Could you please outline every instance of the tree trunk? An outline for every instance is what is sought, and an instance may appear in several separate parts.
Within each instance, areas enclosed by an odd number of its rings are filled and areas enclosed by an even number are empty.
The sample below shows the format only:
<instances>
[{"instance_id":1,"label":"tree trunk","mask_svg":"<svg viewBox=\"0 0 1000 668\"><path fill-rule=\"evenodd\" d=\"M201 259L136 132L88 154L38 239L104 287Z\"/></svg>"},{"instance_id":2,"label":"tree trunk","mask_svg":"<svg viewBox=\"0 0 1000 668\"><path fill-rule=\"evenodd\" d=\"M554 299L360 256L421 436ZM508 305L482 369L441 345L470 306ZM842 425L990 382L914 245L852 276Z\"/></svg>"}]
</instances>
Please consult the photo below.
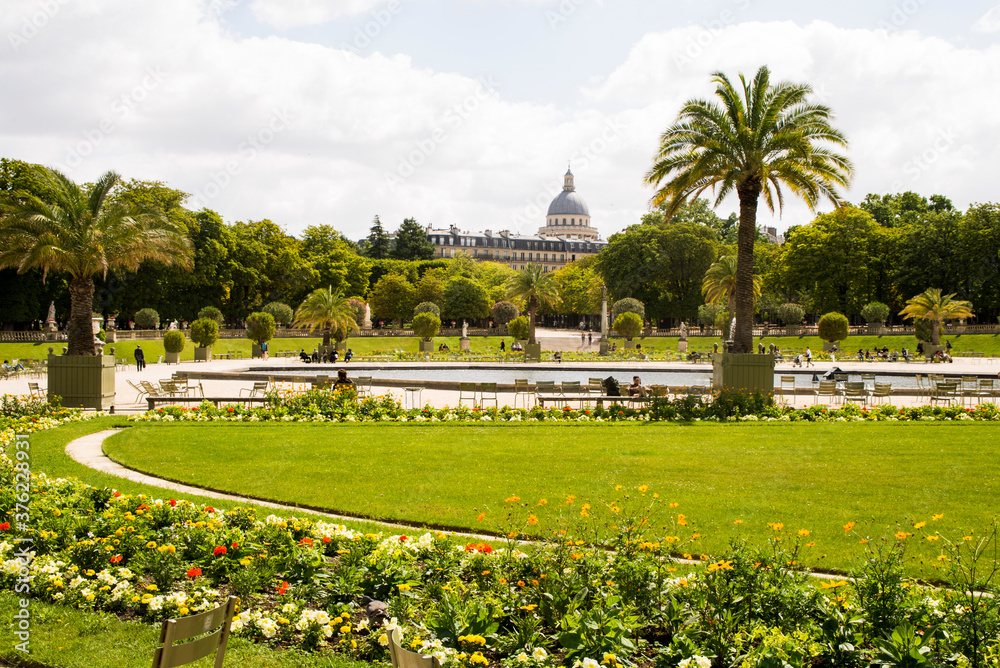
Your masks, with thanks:
<instances>
[{"instance_id":1,"label":"tree trunk","mask_svg":"<svg viewBox=\"0 0 1000 668\"><path fill-rule=\"evenodd\" d=\"M754 310L753 277L754 246L756 235L756 216L761 185L760 178L756 177L745 181L737 189L740 202L740 218L738 230L737 263L735 294L735 333L730 336L734 342L733 353L753 353L752 331Z\"/></svg>"},{"instance_id":2,"label":"tree trunk","mask_svg":"<svg viewBox=\"0 0 1000 668\"><path fill-rule=\"evenodd\" d=\"M71 356L92 356L96 355L92 325L94 286L94 281L90 277L84 278L74 277L69 283L69 290L71 298L71 314L68 329L68 349L67 354Z\"/></svg>"},{"instance_id":3,"label":"tree trunk","mask_svg":"<svg viewBox=\"0 0 1000 668\"><path fill-rule=\"evenodd\" d=\"M537 343L535 336L535 316L536 300L534 296L529 297L529 344L533 345Z\"/></svg>"},{"instance_id":4,"label":"tree trunk","mask_svg":"<svg viewBox=\"0 0 1000 668\"><path fill-rule=\"evenodd\" d=\"M940 336L940 326L941 322L938 320L932 320L932 339L931 343L935 346L939 346Z\"/></svg>"},{"instance_id":5,"label":"tree trunk","mask_svg":"<svg viewBox=\"0 0 1000 668\"><path fill-rule=\"evenodd\" d=\"M328 326L323 329L323 344L324 348L329 348L330 344L331 332L331 328Z\"/></svg>"}]
</instances>

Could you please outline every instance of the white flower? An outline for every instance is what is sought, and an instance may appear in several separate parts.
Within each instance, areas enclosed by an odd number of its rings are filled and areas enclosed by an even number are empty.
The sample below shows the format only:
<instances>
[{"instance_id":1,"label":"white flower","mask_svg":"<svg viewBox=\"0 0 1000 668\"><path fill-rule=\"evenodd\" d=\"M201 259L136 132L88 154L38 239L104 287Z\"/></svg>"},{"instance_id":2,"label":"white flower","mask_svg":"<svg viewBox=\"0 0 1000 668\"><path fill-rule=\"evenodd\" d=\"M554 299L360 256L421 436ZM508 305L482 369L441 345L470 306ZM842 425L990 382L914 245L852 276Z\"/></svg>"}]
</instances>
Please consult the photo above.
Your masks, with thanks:
<instances>
[{"instance_id":1,"label":"white flower","mask_svg":"<svg viewBox=\"0 0 1000 668\"><path fill-rule=\"evenodd\" d=\"M679 663L679 668L711 668L711 662L707 657L696 655L684 660Z\"/></svg>"},{"instance_id":2,"label":"white flower","mask_svg":"<svg viewBox=\"0 0 1000 668\"><path fill-rule=\"evenodd\" d=\"M523 663L527 663L529 659L527 655L523 652L521 652L515 657L518 662Z\"/></svg>"},{"instance_id":3,"label":"white flower","mask_svg":"<svg viewBox=\"0 0 1000 668\"><path fill-rule=\"evenodd\" d=\"M532 657L537 661L543 661L548 658L548 654L546 650L541 647L536 647L532 653Z\"/></svg>"},{"instance_id":4,"label":"white flower","mask_svg":"<svg viewBox=\"0 0 1000 668\"><path fill-rule=\"evenodd\" d=\"M584 658L582 662L582 668L600 668L600 664L596 660L589 658Z\"/></svg>"}]
</instances>

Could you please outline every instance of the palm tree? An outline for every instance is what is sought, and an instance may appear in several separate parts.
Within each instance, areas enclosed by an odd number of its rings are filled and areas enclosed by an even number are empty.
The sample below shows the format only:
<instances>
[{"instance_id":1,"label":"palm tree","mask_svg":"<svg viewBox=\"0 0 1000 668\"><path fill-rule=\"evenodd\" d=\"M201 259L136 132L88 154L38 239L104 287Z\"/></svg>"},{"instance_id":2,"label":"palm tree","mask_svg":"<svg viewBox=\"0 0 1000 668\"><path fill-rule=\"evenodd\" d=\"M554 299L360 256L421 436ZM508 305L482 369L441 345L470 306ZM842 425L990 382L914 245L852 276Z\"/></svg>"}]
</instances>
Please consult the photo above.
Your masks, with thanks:
<instances>
[{"instance_id":1,"label":"palm tree","mask_svg":"<svg viewBox=\"0 0 1000 668\"><path fill-rule=\"evenodd\" d=\"M507 286L509 298L523 298L528 301L529 321L529 339L528 343L533 345L537 343L535 336L535 313L538 305L549 305L554 306L559 303L558 286L553 273L544 272L541 265L528 264L525 269L517 271L509 280Z\"/></svg>"},{"instance_id":2,"label":"palm tree","mask_svg":"<svg viewBox=\"0 0 1000 668\"><path fill-rule=\"evenodd\" d=\"M0 268L16 267L19 274L38 267L43 271L43 280L50 272L64 272L70 275L71 314L68 331L68 356L92 356L96 354L92 329L94 275L106 276L109 269L119 268L134 272L145 259L191 268L191 244L183 231L160 212L129 203L111 201L109 196L122 177L109 170L90 187L81 188L59 171L41 166L33 166L33 173L42 195L22 191L14 192L0 203Z\"/></svg>"},{"instance_id":3,"label":"palm tree","mask_svg":"<svg viewBox=\"0 0 1000 668\"><path fill-rule=\"evenodd\" d=\"M899 313L906 318L916 320L925 320L931 323L932 329L932 345L939 346L941 324L947 320L972 317L973 315L971 302L963 300L953 300L955 294L943 295L939 288L929 288L922 293L909 300L906 307Z\"/></svg>"},{"instance_id":4,"label":"palm tree","mask_svg":"<svg viewBox=\"0 0 1000 668\"><path fill-rule=\"evenodd\" d=\"M724 256L710 266L703 279L702 291L707 303L712 304L726 299L730 316L735 312L735 292L737 269L737 261L735 256ZM753 293L755 299L760 297L762 285L762 278L758 275L753 276Z\"/></svg>"},{"instance_id":5,"label":"palm tree","mask_svg":"<svg viewBox=\"0 0 1000 668\"><path fill-rule=\"evenodd\" d=\"M310 332L322 327L323 331L323 347L329 347L332 331L343 332L346 336L353 332L360 331L349 298L344 297L341 291L333 292L331 286L325 289L320 288L309 294L296 310L292 327L309 327Z\"/></svg>"},{"instance_id":6,"label":"palm tree","mask_svg":"<svg viewBox=\"0 0 1000 668\"><path fill-rule=\"evenodd\" d=\"M756 232L756 213L761 193L770 211L781 210L784 199L783 186L803 199L814 212L821 198L829 199L836 206L842 204L836 186L847 187L854 170L849 159L821 144L847 147L846 137L831 126L832 112L828 107L805 102L812 90L809 85L784 82L771 85L768 67L760 67L751 83L741 75L738 88L722 73L713 74L718 101L693 99L686 102L674 124L662 134L656 160L644 179L658 190L651 203L656 206L666 203L665 214L670 217L689 199L698 197L710 187L716 195L716 207L735 190L740 203L735 294L736 330L734 352L752 353L753 295L753 250Z\"/></svg>"}]
</instances>

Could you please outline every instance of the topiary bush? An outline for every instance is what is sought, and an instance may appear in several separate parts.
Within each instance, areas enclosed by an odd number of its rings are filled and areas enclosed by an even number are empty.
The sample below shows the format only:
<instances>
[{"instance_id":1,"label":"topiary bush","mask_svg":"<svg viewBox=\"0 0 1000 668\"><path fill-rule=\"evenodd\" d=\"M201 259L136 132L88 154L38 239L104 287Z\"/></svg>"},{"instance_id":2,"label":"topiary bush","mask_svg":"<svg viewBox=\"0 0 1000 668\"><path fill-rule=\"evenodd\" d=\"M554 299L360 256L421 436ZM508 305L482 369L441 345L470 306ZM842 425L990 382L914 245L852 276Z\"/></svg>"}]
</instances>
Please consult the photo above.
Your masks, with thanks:
<instances>
[{"instance_id":1,"label":"topiary bush","mask_svg":"<svg viewBox=\"0 0 1000 668\"><path fill-rule=\"evenodd\" d=\"M219 327L219 323L213 319L205 317L197 320L191 324L190 330L191 338L199 347L206 348L211 347L218 339Z\"/></svg>"},{"instance_id":2,"label":"topiary bush","mask_svg":"<svg viewBox=\"0 0 1000 668\"><path fill-rule=\"evenodd\" d=\"M183 351L186 343L186 339L183 332L174 330L165 333L163 339L164 350L168 353L179 353Z\"/></svg>"},{"instance_id":3,"label":"topiary bush","mask_svg":"<svg viewBox=\"0 0 1000 668\"><path fill-rule=\"evenodd\" d=\"M527 340L530 334L530 324L528 316L523 315L513 319L507 323L508 330L511 336L516 340Z\"/></svg>"},{"instance_id":4,"label":"topiary bush","mask_svg":"<svg viewBox=\"0 0 1000 668\"><path fill-rule=\"evenodd\" d=\"M274 317L276 324L283 325L288 325L293 321L294 315L292 308L286 304L277 301L269 303L263 307L262 312L268 313Z\"/></svg>"},{"instance_id":5,"label":"topiary bush","mask_svg":"<svg viewBox=\"0 0 1000 668\"><path fill-rule=\"evenodd\" d=\"M776 315L787 326L797 326L801 323L805 314L805 310L801 305L794 303L785 303L778 307Z\"/></svg>"},{"instance_id":6,"label":"topiary bush","mask_svg":"<svg viewBox=\"0 0 1000 668\"><path fill-rule=\"evenodd\" d=\"M441 322L440 318L430 312L421 312L414 316L412 322L413 329L416 335L420 337L425 341L429 341L439 334L441 326Z\"/></svg>"},{"instance_id":7,"label":"topiary bush","mask_svg":"<svg viewBox=\"0 0 1000 668\"><path fill-rule=\"evenodd\" d=\"M819 319L818 326L818 335L825 341L832 343L838 342L848 338L849 332L849 323L846 316L837 312L830 312L825 314Z\"/></svg>"},{"instance_id":8,"label":"topiary bush","mask_svg":"<svg viewBox=\"0 0 1000 668\"><path fill-rule=\"evenodd\" d=\"M643 320L639 315L633 312L628 311L620 314L614 321L613 327L616 333L630 342L636 336L641 333L643 326Z\"/></svg>"},{"instance_id":9,"label":"topiary bush","mask_svg":"<svg viewBox=\"0 0 1000 668\"><path fill-rule=\"evenodd\" d=\"M636 313L641 321L645 321L645 311L643 303L633 298L625 298L617 301L613 304L611 317L612 322L616 322L619 315L626 312Z\"/></svg>"},{"instance_id":10,"label":"topiary bush","mask_svg":"<svg viewBox=\"0 0 1000 668\"><path fill-rule=\"evenodd\" d=\"M862 316L869 325L882 325L886 320L890 313L890 308L882 302L874 301L864 306L861 312Z\"/></svg>"},{"instance_id":11,"label":"topiary bush","mask_svg":"<svg viewBox=\"0 0 1000 668\"><path fill-rule=\"evenodd\" d=\"M271 314L262 312L254 312L246 320L246 337L259 346L273 338L276 330L276 325L274 317Z\"/></svg>"},{"instance_id":12,"label":"topiary bush","mask_svg":"<svg viewBox=\"0 0 1000 668\"><path fill-rule=\"evenodd\" d=\"M213 306L206 306L198 312L198 319L208 318L213 320L221 327L224 323L224 318L222 312L217 308Z\"/></svg>"},{"instance_id":13,"label":"topiary bush","mask_svg":"<svg viewBox=\"0 0 1000 668\"><path fill-rule=\"evenodd\" d=\"M427 301L419 303L414 309L414 316L425 313L428 313L440 319L441 311L438 305L433 302Z\"/></svg>"},{"instance_id":14,"label":"topiary bush","mask_svg":"<svg viewBox=\"0 0 1000 668\"><path fill-rule=\"evenodd\" d=\"M150 328L155 328L159 325L160 319L158 312L151 308L143 308L136 313L133 319L137 327L149 329Z\"/></svg>"},{"instance_id":15,"label":"topiary bush","mask_svg":"<svg viewBox=\"0 0 1000 668\"><path fill-rule=\"evenodd\" d=\"M497 301L491 309L491 314L494 322L501 326L506 325L512 320L520 316L520 311L516 305L509 301Z\"/></svg>"}]
</instances>

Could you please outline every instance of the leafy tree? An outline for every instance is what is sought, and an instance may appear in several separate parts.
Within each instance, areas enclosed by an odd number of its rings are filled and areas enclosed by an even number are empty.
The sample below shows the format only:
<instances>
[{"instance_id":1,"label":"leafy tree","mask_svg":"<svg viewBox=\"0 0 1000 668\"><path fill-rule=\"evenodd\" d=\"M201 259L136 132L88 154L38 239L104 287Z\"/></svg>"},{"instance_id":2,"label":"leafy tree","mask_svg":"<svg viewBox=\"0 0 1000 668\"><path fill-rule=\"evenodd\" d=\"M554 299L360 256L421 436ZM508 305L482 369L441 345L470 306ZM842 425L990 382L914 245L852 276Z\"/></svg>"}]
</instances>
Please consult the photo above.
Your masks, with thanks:
<instances>
[{"instance_id":1,"label":"leafy tree","mask_svg":"<svg viewBox=\"0 0 1000 668\"><path fill-rule=\"evenodd\" d=\"M204 348L211 347L218 339L219 327L219 323L212 318L203 317L193 322L190 327L190 335L192 340L200 347Z\"/></svg>"},{"instance_id":2,"label":"leafy tree","mask_svg":"<svg viewBox=\"0 0 1000 668\"><path fill-rule=\"evenodd\" d=\"M381 223L378 215L376 215L371 226L369 235L362 250L365 256L371 259L385 259L389 257L390 253L390 236L384 229Z\"/></svg>"},{"instance_id":3,"label":"leafy tree","mask_svg":"<svg viewBox=\"0 0 1000 668\"><path fill-rule=\"evenodd\" d=\"M780 306L777 311L778 318L787 326L796 326L800 324L806 312L801 305L794 303L785 303Z\"/></svg>"},{"instance_id":4,"label":"leafy tree","mask_svg":"<svg viewBox=\"0 0 1000 668\"><path fill-rule=\"evenodd\" d=\"M416 299L422 302L432 302L439 305L443 303L444 290L448 279L447 271L443 268L437 268L426 271L420 278L416 284Z\"/></svg>"},{"instance_id":5,"label":"leafy tree","mask_svg":"<svg viewBox=\"0 0 1000 668\"><path fill-rule=\"evenodd\" d=\"M528 316L522 315L507 323L508 331L515 340L525 340L529 338L532 327Z\"/></svg>"},{"instance_id":6,"label":"leafy tree","mask_svg":"<svg viewBox=\"0 0 1000 668\"><path fill-rule=\"evenodd\" d=\"M414 314L429 313L433 314L436 317L440 318L441 311L437 304L433 302L422 302L414 308Z\"/></svg>"},{"instance_id":7,"label":"leafy tree","mask_svg":"<svg viewBox=\"0 0 1000 668\"><path fill-rule=\"evenodd\" d=\"M529 263L524 270L517 271L511 278L508 284L508 296L514 298L524 299L528 302L529 332L528 344L533 345L537 343L535 336L535 316L536 310L540 304L559 304L558 287L554 279L554 275L544 272L542 266Z\"/></svg>"},{"instance_id":8,"label":"leafy tree","mask_svg":"<svg viewBox=\"0 0 1000 668\"><path fill-rule=\"evenodd\" d=\"M740 202L737 261L735 353L753 352L753 267L757 204L762 193L770 210L781 207L783 199L782 184L814 210L822 197L838 206L842 203L836 186L847 187L853 172L850 160L827 146L847 146L846 137L830 124L832 113L827 106L807 103L810 86L783 82L771 85L769 68L761 67L749 83L741 74L738 88L721 72L713 74L718 102L693 99L684 104L676 122L662 134L656 161L646 176L646 182L658 188L653 204L667 203L666 213L673 214L683 202L713 188L716 207L735 190Z\"/></svg>"},{"instance_id":9,"label":"leafy tree","mask_svg":"<svg viewBox=\"0 0 1000 668\"><path fill-rule=\"evenodd\" d=\"M214 320L220 327L224 322L223 314L219 309L213 306L206 306L197 313L199 319L209 319Z\"/></svg>"},{"instance_id":10,"label":"leafy tree","mask_svg":"<svg viewBox=\"0 0 1000 668\"><path fill-rule=\"evenodd\" d=\"M357 244L347 239L330 225L309 226L304 230L301 245L301 256L309 265L312 271L314 286L326 286L345 294L364 295L368 290L372 266L372 262L359 254Z\"/></svg>"},{"instance_id":11,"label":"leafy tree","mask_svg":"<svg viewBox=\"0 0 1000 668\"><path fill-rule=\"evenodd\" d=\"M378 319L391 321L397 320L401 328L403 320L411 315L415 299L415 287L401 275L389 274L379 280L373 289L370 297L373 313Z\"/></svg>"},{"instance_id":12,"label":"leafy tree","mask_svg":"<svg viewBox=\"0 0 1000 668\"><path fill-rule=\"evenodd\" d=\"M497 301L491 309L491 315L494 321L501 326L506 325L512 320L520 316L520 311L516 305L508 301Z\"/></svg>"},{"instance_id":13,"label":"leafy tree","mask_svg":"<svg viewBox=\"0 0 1000 668\"><path fill-rule=\"evenodd\" d=\"M448 281L443 296L442 312L445 318L455 320L465 319L476 320L485 318L489 315L490 303L489 296L483 286L475 280L461 276L456 276Z\"/></svg>"},{"instance_id":14,"label":"leafy tree","mask_svg":"<svg viewBox=\"0 0 1000 668\"><path fill-rule=\"evenodd\" d=\"M168 331L164 333L163 342L165 352L170 353L179 353L183 351L186 343L186 339L182 331Z\"/></svg>"},{"instance_id":15,"label":"leafy tree","mask_svg":"<svg viewBox=\"0 0 1000 668\"><path fill-rule=\"evenodd\" d=\"M290 306L281 302L269 302L261 311L272 314L277 324L281 324L288 325L292 322L294 315Z\"/></svg>"},{"instance_id":16,"label":"leafy tree","mask_svg":"<svg viewBox=\"0 0 1000 668\"><path fill-rule=\"evenodd\" d=\"M359 328L364 324L367 311L367 304L363 300L356 298L352 298L348 300L355 322Z\"/></svg>"},{"instance_id":17,"label":"leafy tree","mask_svg":"<svg viewBox=\"0 0 1000 668\"><path fill-rule=\"evenodd\" d=\"M256 312L249 315L246 320L246 337L259 346L273 338L276 330L276 324L274 318L271 314L262 312Z\"/></svg>"},{"instance_id":18,"label":"leafy tree","mask_svg":"<svg viewBox=\"0 0 1000 668\"><path fill-rule=\"evenodd\" d=\"M727 305L727 310L732 313L735 309L735 295L737 262L735 256L724 256L710 266L705 274L702 285L702 292L707 303L712 303L725 301ZM756 274L753 278L754 300L760 297L763 281L762 277Z\"/></svg>"},{"instance_id":19,"label":"leafy tree","mask_svg":"<svg viewBox=\"0 0 1000 668\"><path fill-rule=\"evenodd\" d=\"M616 333L623 337L630 342L633 338L641 333L643 326L643 319L637 314L630 311L622 312L622 313L615 318L613 327Z\"/></svg>"},{"instance_id":20,"label":"leafy tree","mask_svg":"<svg viewBox=\"0 0 1000 668\"><path fill-rule=\"evenodd\" d=\"M972 317L972 304L967 301L953 299L955 294L943 295L939 288L929 288L922 293L907 301L907 306L899 313L906 318L917 321L922 320L928 322L932 326L931 343L935 346L939 345L941 324L949 320Z\"/></svg>"},{"instance_id":21,"label":"leafy tree","mask_svg":"<svg viewBox=\"0 0 1000 668\"><path fill-rule=\"evenodd\" d=\"M580 260L571 263L555 272L555 279L559 285L560 307L562 312L583 315L598 315L601 307L603 282L595 269L597 256L589 256Z\"/></svg>"},{"instance_id":22,"label":"leafy tree","mask_svg":"<svg viewBox=\"0 0 1000 668\"><path fill-rule=\"evenodd\" d=\"M618 316L622 313L629 312L637 314L641 321L645 320L645 308L641 301L631 298L627 298L616 301L612 306L611 316L613 322L617 320Z\"/></svg>"},{"instance_id":23,"label":"leafy tree","mask_svg":"<svg viewBox=\"0 0 1000 668\"><path fill-rule=\"evenodd\" d=\"M716 303L708 303L699 307L698 312L698 321L704 325L709 326L713 326L723 309Z\"/></svg>"},{"instance_id":24,"label":"leafy tree","mask_svg":"<svg viewBox=\"0 0 1000 668\"><path fill-rule=\"evenodd\" d=\"M0 267L16 267L21 273L36 267L42 270L44 278L50 272L66 272L70 277L71 314L68 341L68 355L95 356L91 321L95 289L94 276L106 274L111 266L135 270L143 260L151 259L190 267L190 243L181 231L160 214L139 207L119 205L109 201L109 195L120 180L119 174L108 172L86 191L56 170L37 167L33 176L50 196L44 199L29 191L18 191L5 197L0 205Z\"/></svg>"},{"instance_id":25,"label":"leafy tree","mask_svg":"<svg viewBox=\"0 0 1000 668\"><path fill-rule=\"evenodd\" d=\"M157 311L151 308L144 308L135 313L133 320L138 327L146 329L157 328L160 322L160 317Z\"/></svg>"},{"instance_id":26,"label":"leafy tree","mask_svg":"<svg viewBox=\"0 0 1000 668\"><path fill-rule=\"evenodd\" d=\"M360 331L355 315L355 311L349 300L343 296L341 292L328 288L321 288L311 292L295 311L293 327L308 327L310 332L321 328L323 333L323 347L329 347L331 335L336 333L338 341L344 340L352 332Z\"/></svg>"},{"instance_id":27,"label":"leafy tree","mask_svg":"<svg viewBox=\"0 0 1000 668\"><path fill-rule=\"evenodd\" d=\"M412 324L415 334L427 341L429 341L439 334L441 326L441 322L440 318L430 312L422 312L417 314L413 317Z\"/></svg>"},{"instance_id":28,"label":"leafy tree","mask_svg":"<svg viewBox=\"0 0 1000 668\"><path fill-rule=\"evenodd\" d=\"M889 306L881 302L874 301L867 304L861 311L862 316L868 324L880 325L884 323L890 314L890 310Z\"/></svg>"},{"instance_id":29,"label":"leafy tree","mask_svg":"<svg viewBox=\"0 0 1000 668\"><path fill-rule=\"evenodd\" d=\"M434 246L429 237L426 230L414 218L406 218L397 230L395 237L395 245L391 253L391 257L403 260L430 260L434 258Z\"/></svg>"},{"instance_id":30,"label":"leafy tree","mask_svg":"<svg viewBox=\"0 0 1000 668\"><path fill-rule=\"evenodd\" d=\"M847 317L842 314L834 312L823 314L818 322L818 334L823 340L831 343L844 340L849 336L849 323Z\"/></svg>"}]
</instances>

